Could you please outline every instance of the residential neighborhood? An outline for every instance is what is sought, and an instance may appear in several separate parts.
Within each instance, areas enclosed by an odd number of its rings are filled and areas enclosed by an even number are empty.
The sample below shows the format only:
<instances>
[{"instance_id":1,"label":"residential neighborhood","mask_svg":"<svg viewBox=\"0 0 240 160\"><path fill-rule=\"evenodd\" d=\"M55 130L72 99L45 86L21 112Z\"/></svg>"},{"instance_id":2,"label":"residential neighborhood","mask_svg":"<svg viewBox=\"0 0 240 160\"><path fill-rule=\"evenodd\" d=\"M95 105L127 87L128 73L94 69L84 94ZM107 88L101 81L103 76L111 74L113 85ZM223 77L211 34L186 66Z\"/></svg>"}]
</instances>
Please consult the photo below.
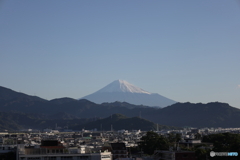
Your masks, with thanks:
<instances>
[{"instance_id":1,"label":"residential neighborhood","mask_svg":"<svg viewBox=\"0 0 240 160\"><path fill-rule=\"evenodd\" d=\"M2 157L11 156L17 160L157 160L161 159L168 160L176 160L180 159L193 160L198 158L193 148L197 146L202 149L211 150L214 148L213 143L202 142L203 136L225 133L240 134L240 128L203 128L199 129L193 128L185 128L182 130L167 130L151 131L155 134L164 137L168 137L171 135L178 135L180 140L173 143L174 145L164 150L155 149L152 154L144 153L144 148L141 148L143 142L148 132L139 130L134 130L130 131L126 130L110 131L105 131L87 130L67 132L62 132L55 129L46 129L42 131L35 131L28 128L28 131L14 132L1 132L0 135L1 136L0 143L1 144L0 153Z\"/></svg>"}]
</instances>

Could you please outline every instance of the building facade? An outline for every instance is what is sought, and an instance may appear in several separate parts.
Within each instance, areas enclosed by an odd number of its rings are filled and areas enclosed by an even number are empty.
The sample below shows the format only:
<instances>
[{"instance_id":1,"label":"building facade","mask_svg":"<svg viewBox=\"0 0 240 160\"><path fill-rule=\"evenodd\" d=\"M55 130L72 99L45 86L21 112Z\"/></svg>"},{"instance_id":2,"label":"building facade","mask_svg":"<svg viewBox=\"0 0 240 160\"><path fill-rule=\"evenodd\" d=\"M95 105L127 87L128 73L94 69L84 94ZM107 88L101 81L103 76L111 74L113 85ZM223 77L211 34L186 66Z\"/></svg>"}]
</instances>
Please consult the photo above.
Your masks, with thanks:
<instances>
[{"instance_id":1,"label":"building facade","mask_svg":"<svg viewBox=\"0 0 240 160\"><path fill-rule=\"evenodd\" d=\"M111 152L105 151L101 151L93 153L90 149L86 151L86 148L82 147L65 147L62 145L57 141L53 140L48 140L46 141L42 141L40 146L30 147L26 147L23 145L18 145L17 152L17 160L112 160L112 156Z\"/></svg>"}]
</instances>

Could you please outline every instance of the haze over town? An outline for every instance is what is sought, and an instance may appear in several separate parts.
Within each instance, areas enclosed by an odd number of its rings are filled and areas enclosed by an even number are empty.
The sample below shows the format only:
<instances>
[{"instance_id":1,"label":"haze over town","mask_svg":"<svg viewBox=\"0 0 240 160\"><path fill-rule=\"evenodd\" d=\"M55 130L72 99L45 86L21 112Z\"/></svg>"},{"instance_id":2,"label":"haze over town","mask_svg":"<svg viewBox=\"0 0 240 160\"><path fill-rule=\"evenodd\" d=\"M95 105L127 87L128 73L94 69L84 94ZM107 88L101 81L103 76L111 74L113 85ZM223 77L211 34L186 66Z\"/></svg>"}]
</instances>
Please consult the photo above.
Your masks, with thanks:
<instances>
[{"instance_id":1,"label":"haze over town","mask_svg":"<svg viewBox=\"0 0 240 160\"><path fill-rule=\"evenodd\" d=\"M183 1L146 1L140 0L124 1L65 1L61 0L55 1L22 1L6 0L0 2L0 74L0 85L18 91L31 95L35 95L49 100L62 97L81 98L98 90L117 79L123 79L151 93L157 93L179 102L205 103L218 101L228 103L232 106L240 108L240 76L239 71L240 65L239 61L240 41L240 4L239 0L231 1L220 0L216 1L193 1L189 0Z\"/></svg>"}]
</instances>

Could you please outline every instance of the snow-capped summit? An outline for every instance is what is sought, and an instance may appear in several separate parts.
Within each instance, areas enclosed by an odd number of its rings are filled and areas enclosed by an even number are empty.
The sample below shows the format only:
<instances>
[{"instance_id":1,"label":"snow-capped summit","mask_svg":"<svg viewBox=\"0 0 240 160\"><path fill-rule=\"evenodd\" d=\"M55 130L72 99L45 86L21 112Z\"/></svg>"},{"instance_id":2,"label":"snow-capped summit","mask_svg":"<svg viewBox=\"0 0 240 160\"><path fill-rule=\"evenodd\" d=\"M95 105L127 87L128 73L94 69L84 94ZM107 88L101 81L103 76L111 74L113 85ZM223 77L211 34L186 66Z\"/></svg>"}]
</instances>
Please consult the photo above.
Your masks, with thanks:
<instances>
[{"instance_id":1,"label":"snow-capped summit","mask_svg":"<svg viewBox=\"0 0 240 160\"><path fill-rule=\"evenodd\" d=\"M135 86L124 80L116 80L99 90L94 93L81 98L82 99L86 99L95 103L102 104L100 103L109 102L116 102L114 101L126 102L137 105L156 106L161 107L165 107L173 104L177 102L175 101L167 98L160 95L156 93L151 93L144 90L140 88Z\"/></svg>"},{"instance_id":2,"label":"snow-capped summit","mask_svg":"<svg viewBox=\"0 0 240 160\"><path fill-rule=\"evenodd\" d=\"M116 80L114 81L98 91L96 92L124 92L139 93L152 94L140 88L135 86L124 80Z\"/></svg>"}]
</instances>

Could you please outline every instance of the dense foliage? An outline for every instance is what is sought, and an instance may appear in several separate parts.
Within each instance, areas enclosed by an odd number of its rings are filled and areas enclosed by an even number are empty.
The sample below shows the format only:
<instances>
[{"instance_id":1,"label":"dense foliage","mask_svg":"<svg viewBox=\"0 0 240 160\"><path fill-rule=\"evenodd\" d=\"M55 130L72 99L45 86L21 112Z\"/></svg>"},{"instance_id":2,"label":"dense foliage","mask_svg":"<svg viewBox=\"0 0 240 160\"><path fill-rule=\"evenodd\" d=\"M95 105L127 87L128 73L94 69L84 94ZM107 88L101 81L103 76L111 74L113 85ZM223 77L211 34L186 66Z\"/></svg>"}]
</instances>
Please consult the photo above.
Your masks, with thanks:
<instances>
[{"instance_id":1,"label":"dense foliage","mask_svg":"<svg viewBox=\"0 0 240 160\"><path fill-rule=\"evenodd\" d=\"M198 160L203 160L207 158L216 159L220 159L218 160L225 159L232 159L236 160L240 159L240 156L234 157L219 157L221 156L210 157L210 153L211 151L218 152L238 152L239 155L240 153L240 134L226 133L222 133L220 134L213 134L205 136L202 137L202 144L196 145L190 148L184 147L185 146L180 146L181 150L186 150L195 151L195 154ZM160 135L155 132L149 131L146 135L141 138L141 142L138 149L139 151L143 151L146 154L152 155L153 154L155 150L169 150L169 147L174 147L176 142L179 142L180 138L180 135L176 134L169 134L165 136ZM213 144L213 148L210 148L211 144Z\"/></svg>"},{"instance_id":2,"label":"dense foliage","mask_svg":"<svg viewBox=\"0 0 240 160\"><path fill-rule=\"evenodd\" d=\"M163 136L156 133L157 132L149 131L146 135L141 138L141 142L139 146L140 149L145 153L151 155L153 154L155 150L168 150L170 146L171 147L174 147L176 144L181 138L182 137L178 134L168 134L167 136Z\"/></svg>"},{"instance_id":3,"label":"dense foliage","mask_svg":"<svg viewBox=\"0 0 240 160\"><path fill-rule=\"evenodd\" d=\"M239 152L240 155L240 134L224 133L220 133L222 134L213 134L206 136L203 137L203 142L208 142L213 143L214 148L212 149L216 152Z\"/></svg>"}]
</instances>

